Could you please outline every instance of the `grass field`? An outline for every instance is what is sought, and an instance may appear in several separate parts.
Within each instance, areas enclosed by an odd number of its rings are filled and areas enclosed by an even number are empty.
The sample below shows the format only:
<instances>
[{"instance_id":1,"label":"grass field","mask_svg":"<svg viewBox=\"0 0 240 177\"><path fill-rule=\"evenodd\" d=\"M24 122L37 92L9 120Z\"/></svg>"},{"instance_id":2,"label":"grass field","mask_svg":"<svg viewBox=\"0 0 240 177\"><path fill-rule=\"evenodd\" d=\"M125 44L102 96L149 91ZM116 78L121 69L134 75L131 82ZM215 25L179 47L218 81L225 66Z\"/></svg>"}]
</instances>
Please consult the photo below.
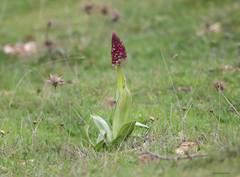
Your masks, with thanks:
<instances>
[{"instance_id":1,"label":"grass field","mask_svg":"<svg viewBox=\"0 0 240 177\"><path fill-rule=\"evenodd\" d=\"M6 55L1 49L0 54L0 127L1 131L0 144L0 176L72 176L123 176L200 176L228 176L239 177L240 173L240 113L240 89L239 85L240 77L240 2L236 0L155 0L91 1L95 6L90 16L84 11L84 7L89 1L65 0L0 0L0 46L22 42L29 38L34 38L38 46L38 52L33 55L24 57ZM107 100L115 96L116 82L116 75L111 65L111 31L117 32L125 44L128 54L128 60L124 64L124 69L127 75L128 84L133 96L133 105L131 116L138 121L146 122L151 128L148 134L143 130L137 130L121 149L110 152L95 152L91 149L82 147L80 125L82 118L91 125L92 136L97 136L97 131L89 115L95 113L107 119L113 114L113 108L109 107ZM143 164L139 158L139 153L147 151L166 156L176 155L175 150L183 140L192 141L197 141L199 145L197 153L208 153L207 158L196 158L176 161L166 160L152 160ZM45 82L50 74L58 74L66 81L72 82L55 88ZM53 51L49 52L44 45L46 38L47 29L46 25L51 20L52 25L48 32L48 38L54 42ZM100 9L104 5L110 6L110 15L101 15ZM111 11L119 11L120 18L117 22L112 22ZM217 82L223 85L223 91L218 91L215 87ZM211 30L211 25L217 23L216 29ZM153 122L148 121L154 118Z\"/></svg>"}]
</instances>

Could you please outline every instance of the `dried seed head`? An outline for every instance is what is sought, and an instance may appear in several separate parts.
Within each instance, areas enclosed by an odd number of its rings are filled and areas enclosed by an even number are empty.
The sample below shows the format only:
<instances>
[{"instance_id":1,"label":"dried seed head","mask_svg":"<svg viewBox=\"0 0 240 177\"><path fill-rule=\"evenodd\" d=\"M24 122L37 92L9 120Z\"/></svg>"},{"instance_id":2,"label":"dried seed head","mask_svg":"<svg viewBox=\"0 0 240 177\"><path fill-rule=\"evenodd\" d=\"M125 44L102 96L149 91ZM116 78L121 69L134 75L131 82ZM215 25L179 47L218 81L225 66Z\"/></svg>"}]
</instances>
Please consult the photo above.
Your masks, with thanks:
<instances>
[{"instance_id":1,"label":"dried seed head","mask_svg":"<svg viewBox=\"0 0 240 177\"><path fill-rule=\"evenodd\" d=\"M55 87L55 88L60 85L63 85L64 84L64 80L60 77L59 76L54 74L50 74L48 81L47 79L47 83L48 83Z\"/></svg>"},{"instance_id":2,"label":"dried seed head","mask_svg":"<svg viewBox=\"0 0 240 177\"><path fill-rule=\"evenodd\" d=\"M108 15L109 11L109 7L105 5L101 7L101 14L104 15Z\"/></svg>"},{"instance_id":3,"label":"dried seed head","mask_svg":"<svg viewBox=\"0 0 240 177\"><path fill-rule=\"evenodd\" d=\"M211 113L214 113L214 110L213 109L209 109L210 114Z\"/></svg>"},{"instance_id":4,"label":"dried seed head","mask_svg":"<svg viewBox=\"0 0 240 177\"><path fill-rule=\"evenodd\" d=\"M108 98L107 97L106 104L109 108L113 108L116 104L116 100L112 97Z\"/></svg>"},{"instance_id":5,"label":"dried seed head","mask_svg":"<svg viewBox=\"0 0 240 177\"><path fill-rule=\"evenodd\" d=\"M120 13L116 11L112 12L112 20L113 22L117 22L120 18Z\"/></svg>"},{"instance_id":6,"label":"dried seed head","mask_svg":"<svg viewBox=\"0 0 240 177\"><path fill-rule=\"evenodd\" d=\"M214 81L214 87L219 91L224 91L225 87L225 85L223 81Z\"/></svg>"},{"instance_id":7,"label":"dried seed head","mask_svg":"<svg viewBox=\"0 0 240 177\"><path fill-rule=\"evenodd\" d=\"M126 59L127 58L127 54L125 48L125 47L120 39L116 34L117 33L112 33L112 52L111 50L112 58L112 64L113 66L120 65L122 59Z\"/></svg>"},{"instance_id":8,"label":"dried seed head","mask_svg":"<svg viewBox=\"0 0 240 177\"><path fill-rule=\"evenodd\" d=\"M48 40L45 41L44 44L47 49L52 49L54 45L53 41L52 41L48 39Z\"/></svg>"},{"instance_id":9,"label":"dried seed head","mask_svg":"<svg viewBox=\"0 0 240 177\"><path fill-rule=\"evenodd\" d=\"M60 123L59 126L60 128L64 128L64 123Z\"/></svg>"},{"instance_id":10,"label":"dried seed head","mask_svg":"<svg viewBox=\"0 0 240 177\"><path fill-rule=\"evenodd\" d=\"M48 21L47 26L47 28L51 28L52 26L52 21Z\"/></svg>"},{"instance_id":11,"label":"dried seed head","mask_svg":"<svg viewBox=\"0 0 240 177\"><path fill-rule=\"evenodd\" d=\"M93 4L87 4L84 6L84 10L88 15L92 13L94 6Z\"/></svg>"}]
</instances>

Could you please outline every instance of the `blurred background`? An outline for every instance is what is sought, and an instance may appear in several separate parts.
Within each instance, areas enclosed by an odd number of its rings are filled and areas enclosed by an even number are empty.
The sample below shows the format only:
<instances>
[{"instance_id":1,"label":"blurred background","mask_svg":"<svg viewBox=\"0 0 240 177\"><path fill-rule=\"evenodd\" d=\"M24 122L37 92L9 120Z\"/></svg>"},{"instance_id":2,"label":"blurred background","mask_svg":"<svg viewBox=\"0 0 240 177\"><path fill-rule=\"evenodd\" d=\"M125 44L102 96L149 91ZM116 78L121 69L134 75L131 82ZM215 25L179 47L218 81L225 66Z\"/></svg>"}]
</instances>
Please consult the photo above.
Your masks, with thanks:
<instances>
[{"instance_id":1,"label":"blurred background","mask_svg":"<svg viewBox=\"0 0 240 177\"><path fill-rule=\"evenodd\" d=\"M155 120L150 137L148 148L161 154L171 154L181 141L187 139L201 140L203 145L202 149L208 151L233 147L239 150L237 145L239 141L239 114L236 110L240 109L239 93L240 65L240 0L101 0L0 0L0 129L5 133L0 152L4 154L0 161L2 166L9 166L8 175L15 174L22 176L32 175L36 172L46 174L51 173L68 174L69 168L74 168L77 173L80 168L76 164L82 163L78 153L80 132L78 123L83 119L87 122L91 122L88 115L95 113L104 117L109 122L115 102L116 75L111 65L111 35L114 30L124 43L128 55L128 59L123 66L127 76L129 87L132 92L134 101L132 112L133 119L143 122L150 119ZM104 156L106 163L102 163L102 157L90 159L87 163L83 160L83 173L102 173L103 169L107 169L105 176L112 176L115 170L124 176L135 172L135 177L140 174L148 176L156 172L156 176L176 165L163 165L167 168L139 168L136 173L133 169L138 168L134 154L127 158L122 154L116 157ZM55 88L48 82L54 76L65 83ZM230 169L239 164L239 158L230 163L221 163L224 167ZM216 168L215 161L203 162L203 168ZM136 147L133 140L127 148ZM184 175L186 169L184 164L180 170ZM84 163L89 164L90 171L85 169ZM199 175L212 174L210 170ZM21 166L23 161L31 166ZM179 169L175 169L174 173L179 174ZM37 159L33 163L26 160ZM62 163L65 169L58 168ZM190 174L195 175L195 169Z\"/></svg>"}]
</instances>

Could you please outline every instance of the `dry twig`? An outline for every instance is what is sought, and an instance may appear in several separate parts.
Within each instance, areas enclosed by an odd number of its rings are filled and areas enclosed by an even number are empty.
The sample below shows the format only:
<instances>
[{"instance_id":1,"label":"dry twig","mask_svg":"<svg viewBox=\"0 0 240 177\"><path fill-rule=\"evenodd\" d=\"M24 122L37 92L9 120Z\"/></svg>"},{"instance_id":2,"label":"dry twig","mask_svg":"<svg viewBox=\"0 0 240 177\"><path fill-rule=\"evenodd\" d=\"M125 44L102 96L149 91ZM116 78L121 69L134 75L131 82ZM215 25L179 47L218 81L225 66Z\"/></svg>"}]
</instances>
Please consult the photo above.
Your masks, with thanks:
<instances>
[{"instance_id":1,"label":"dry twig","mask_svg":"<svg viewBox=\"0 0 240 177\"><path fill-rule=\"evenodd\" d=\"M140 153L139 158L140 161L144 163L149 162L147 161L158 160L164 160L175 161L188 159L191 160L194 158L204 158L208 156L206 153L200 153L192 154L177 156L163 156L150 152L147 151L145 152Z\"/></svg>"}]
</instances>

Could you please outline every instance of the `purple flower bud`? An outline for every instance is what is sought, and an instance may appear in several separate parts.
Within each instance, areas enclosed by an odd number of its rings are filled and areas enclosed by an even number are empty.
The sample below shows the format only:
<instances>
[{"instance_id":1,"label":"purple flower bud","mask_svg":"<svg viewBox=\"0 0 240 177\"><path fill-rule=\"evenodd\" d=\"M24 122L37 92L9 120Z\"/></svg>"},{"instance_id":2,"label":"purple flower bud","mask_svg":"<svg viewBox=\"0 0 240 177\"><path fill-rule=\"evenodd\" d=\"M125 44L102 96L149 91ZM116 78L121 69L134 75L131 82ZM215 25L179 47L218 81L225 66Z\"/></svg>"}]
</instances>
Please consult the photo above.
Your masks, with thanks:
<instances>
[{"instance_id":1,"label":"purple flower bud","mask_svg":"<svg viewBox=\"0 0 240 177\"><path fill-rule=\"evenodd\" d=\"M111 50L112 58L112 64L113 66L118 65L120 65L122 59L126 59L127 57L126 51L124 46L122 42L118 36L113 31L112 36L112 52Z\"/></svg>"}]
</instances>

